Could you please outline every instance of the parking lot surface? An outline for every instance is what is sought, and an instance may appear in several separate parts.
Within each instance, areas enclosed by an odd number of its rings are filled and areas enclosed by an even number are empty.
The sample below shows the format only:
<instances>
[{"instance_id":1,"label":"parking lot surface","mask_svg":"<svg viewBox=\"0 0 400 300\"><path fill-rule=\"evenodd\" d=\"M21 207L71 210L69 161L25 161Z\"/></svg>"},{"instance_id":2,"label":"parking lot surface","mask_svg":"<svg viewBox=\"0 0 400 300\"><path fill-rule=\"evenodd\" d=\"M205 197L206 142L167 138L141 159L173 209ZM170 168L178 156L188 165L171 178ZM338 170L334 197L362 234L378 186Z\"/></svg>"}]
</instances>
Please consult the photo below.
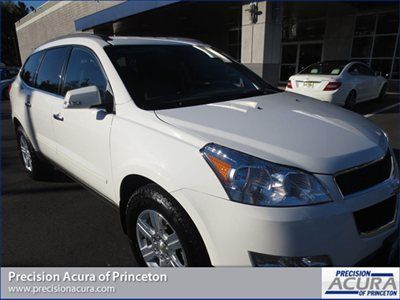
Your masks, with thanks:
<instances>
[{"instance_id":1,"label":"parking lot surface","mask_svg":"<svg viewBox=\"0 0 400 300\"><path fill-rule=\"evenodd\" d=\"M19 157L11 121L9 101L5 100L1 102L2 114L2 173L3 255L2 266L67 266L71 267L82 266L135 266L136 264L130 251L128 241L121 228L119 218L119 212L116 208L61 174L46 182L34 182L26 175ZM389 136L391 144L399 159L400 141L400 95L390 94L381 102L375 101L359 105L355 108L356 112L366 116L386 131Z\"/></svg>"}]
</instances>

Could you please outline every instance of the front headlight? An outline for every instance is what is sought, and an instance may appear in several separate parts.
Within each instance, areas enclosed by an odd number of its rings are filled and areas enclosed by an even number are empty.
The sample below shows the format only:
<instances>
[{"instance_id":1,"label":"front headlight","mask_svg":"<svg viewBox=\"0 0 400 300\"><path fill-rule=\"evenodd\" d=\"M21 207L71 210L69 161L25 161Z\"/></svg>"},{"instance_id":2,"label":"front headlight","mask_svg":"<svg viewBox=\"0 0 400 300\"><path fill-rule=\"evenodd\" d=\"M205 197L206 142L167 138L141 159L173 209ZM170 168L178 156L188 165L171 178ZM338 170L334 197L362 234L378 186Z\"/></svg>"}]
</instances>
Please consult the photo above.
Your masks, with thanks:
<instances>
[{"instance_id":1,"label":"front headlight","mask_svg":"<svg viewBox=\"0 0 400 300\"><path fill-rule=\"evenodd\" d=\"M231 200L243 203L262 206L297 206L317 204L332 201L324 188L318 180L312 175L302 171L272 163L225 147L214 144L208 144L200 151L218 177Z\"/></svg>"}]
</instances>

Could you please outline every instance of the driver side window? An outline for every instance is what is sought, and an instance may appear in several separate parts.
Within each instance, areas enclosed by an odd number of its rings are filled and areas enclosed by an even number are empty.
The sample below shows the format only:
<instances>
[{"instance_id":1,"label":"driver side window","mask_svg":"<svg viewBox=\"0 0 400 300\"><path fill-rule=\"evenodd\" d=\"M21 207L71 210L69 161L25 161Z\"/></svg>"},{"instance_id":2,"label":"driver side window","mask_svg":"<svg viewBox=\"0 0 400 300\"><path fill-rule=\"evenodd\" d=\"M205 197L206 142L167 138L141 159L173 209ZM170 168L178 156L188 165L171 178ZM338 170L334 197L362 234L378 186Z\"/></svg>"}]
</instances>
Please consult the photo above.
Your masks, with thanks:
<instances>
[{"instance_id":1,"label":"driver side window","mask_svg":"<svg viewBox=\"0 0 400 300\"><path fill-rule=\"evenodd\" d=\"M107 81L99 64L96 58L89 52L83 49L78 48L74 48L71 53L65 75L65 79L63 89L63 96L70 90L76 89L89 86L97 86L99 89L101 95L103 96L107 88Z\"/></svg>"}]
</instances>

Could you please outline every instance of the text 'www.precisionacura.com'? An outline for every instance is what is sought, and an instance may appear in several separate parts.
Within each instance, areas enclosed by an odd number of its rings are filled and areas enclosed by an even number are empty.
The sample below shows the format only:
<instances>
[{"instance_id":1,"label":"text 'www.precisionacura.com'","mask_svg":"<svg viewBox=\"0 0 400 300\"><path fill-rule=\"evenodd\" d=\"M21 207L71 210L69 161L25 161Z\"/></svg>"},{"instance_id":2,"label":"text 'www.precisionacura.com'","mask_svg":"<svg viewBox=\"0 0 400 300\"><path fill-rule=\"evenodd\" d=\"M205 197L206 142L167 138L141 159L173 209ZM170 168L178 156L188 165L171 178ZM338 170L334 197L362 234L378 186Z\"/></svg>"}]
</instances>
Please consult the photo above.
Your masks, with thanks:
<instances>
[{"instance_id":1,"label":"text 'www.precisionacura.com'","mask_svg":"<svg viewBox=\"0 0 400 300\"><path fill-rule=\"evenodd\" d=\"M19 294L29 294L33 295L58 294L112 294L116 293L116 285L123 283L164 283L168 281L167 274L141 273L135 273L114 271L110 271L91 273L77 273L68 271L62 272L38 272L34 271L28 272L11 271L7 273L8 281L8 285L7 289L9 293L14 295Z\"/></svg>"}]
</instances>

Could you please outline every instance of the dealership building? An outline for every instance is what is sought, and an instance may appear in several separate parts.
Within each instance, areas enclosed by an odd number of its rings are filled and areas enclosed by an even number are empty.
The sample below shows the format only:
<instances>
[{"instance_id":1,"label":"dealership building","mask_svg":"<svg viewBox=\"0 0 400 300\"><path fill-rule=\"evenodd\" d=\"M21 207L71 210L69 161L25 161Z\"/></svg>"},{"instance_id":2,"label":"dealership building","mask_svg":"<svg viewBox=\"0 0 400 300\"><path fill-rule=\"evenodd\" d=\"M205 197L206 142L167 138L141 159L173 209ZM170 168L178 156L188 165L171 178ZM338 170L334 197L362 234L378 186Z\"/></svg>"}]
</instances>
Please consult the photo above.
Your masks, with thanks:
<instances>
[{"instance_id":1,"label":"dealership building","mask_svg":"<svg viewBox=\"0 0 400 300\"><path fill-rule=\"evenodd\" d=\"M390 90L400 90L399 2L271 2L267 1L251 2L224 1L218 2L200 1L196 2L178 1L48 1L15 24L22 62L37 47L48 40L63 35L76 32L88 32L107 35L162 36L186 37L201 40L224 51L243 63L274 85L283 85L289 76L298 72L311 63L328 60L345 60L356 59L368 63L376 71L380 72L390 80Z\"/></svg>"}]
</instances>

